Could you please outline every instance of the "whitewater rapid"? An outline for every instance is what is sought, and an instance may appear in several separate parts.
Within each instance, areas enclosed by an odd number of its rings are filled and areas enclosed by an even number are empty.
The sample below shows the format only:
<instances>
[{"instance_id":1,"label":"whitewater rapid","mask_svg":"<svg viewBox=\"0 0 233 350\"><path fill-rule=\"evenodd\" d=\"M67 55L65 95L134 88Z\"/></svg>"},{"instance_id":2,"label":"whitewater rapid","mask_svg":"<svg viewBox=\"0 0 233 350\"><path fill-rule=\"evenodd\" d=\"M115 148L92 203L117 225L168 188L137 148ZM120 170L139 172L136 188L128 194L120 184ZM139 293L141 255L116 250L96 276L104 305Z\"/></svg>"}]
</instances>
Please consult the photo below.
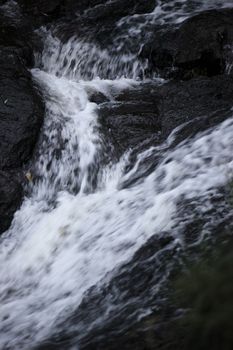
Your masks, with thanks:
<instances>
[{"instance_id":1,"label":"whitewater rapid","mask_svg":"<svg viewBox=\"0 0 233 350\"><path fill-rule=\"evenodd\" d=\"M171 231L175 240L182 244L182 238L176 228L177 218L177 203L182 199L194 200L201 196L209 196L217 191L218 187L226 184L233 170L232 154L233 150L233 117L221 124L179 144L173 149L168 148L177 135L175 131L163 145L151 148L138 155L136 163L130 171L126 171L129 160L130 149L118 162L112 162L100 167L104 145L104 140L99 130L97 105L90 101L90 92L100 92L113 101L116 94L127 89L132 89L140 83L142 67L135 57L118 57L115 62L109 53L98 49L74 38L64 45L57 39L50 37L46 43L40 68L32 70L33 77L42 88L46 104L46 112L45 121L36 155L37 159L31 170L32 180L27 187L28 194L21 208L16 214L11 227L1 238L0 251L1 272L0 277L0 349L31 349L55 332L57 325L64 321L78 307L89 288L110 278L112 271L131 259L135 252L151 237L165 231ZM154 171L129 187L124 185L139 172L140 166L147 157L160 153L159 163ZM112 67L110 77L106 79L108 66Z\"/></svg>"}]
</instances>

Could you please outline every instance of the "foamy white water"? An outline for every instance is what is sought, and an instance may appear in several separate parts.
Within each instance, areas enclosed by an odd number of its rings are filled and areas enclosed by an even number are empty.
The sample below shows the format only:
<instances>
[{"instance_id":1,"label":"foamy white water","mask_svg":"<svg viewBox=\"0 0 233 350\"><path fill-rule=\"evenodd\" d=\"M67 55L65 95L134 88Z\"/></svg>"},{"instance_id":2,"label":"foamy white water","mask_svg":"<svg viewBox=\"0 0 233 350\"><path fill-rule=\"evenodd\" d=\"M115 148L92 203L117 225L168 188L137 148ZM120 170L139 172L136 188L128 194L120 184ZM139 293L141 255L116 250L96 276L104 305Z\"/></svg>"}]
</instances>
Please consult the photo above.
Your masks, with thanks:
<instances>
[{"instance_id":1,"label":"foamy white water","mask_svg":"<svg viewBox=\"0 0 233 350\"><path fill-rule=\"evenodd\" d=\"M122 53L118 54L99 47L93 43L88 43L73 37L66 43L62 43L59 39L54 37L48 32L44 32L46 50L42 58L43 68L50 73L54 73L58 76L64 76L73 80L87 80L89 81L96 78L111 79L130 78L136 80L144 77L144 72L147 68L147 62L140 62L137 56L137 53Z\"/></svg>"},{"instance_id":2,"label":"foamy white water","mask_svg":"<svg viewBox=\"0 0 233 350\"><path fill-rule=\"evenodd\" d=\"M46 116L40 148L34 170L30 194L16 214L10 230L4 234L0 247L0 263L1 267L0 282L0 349L31 349L56 331L56 326L66 319L82 301L83 294L92 286L105 281L106 275L130 259L137 250L152 236L175 227L177 220L177 203L182 197L191 200L214 193L218 187L225 184L233 170L233 117L218 126L180 144L174 150L166 151L166 144L151 149L138 156L138 160L132 170L125 174L124 170L128 161L128 153L116 164L110 164L99 170L103 141L98 131L97 106L89 100L90 90L99 91L114 100L114 92L131 88L138 83L137 74L132 65L125 65L117 60L113 69L120 72L116 80L98 79L105 66L99 66L100 62L109 65L113 64L106 52L100 52L94 47L87 61L83 60L83 54L89 50L88 44L72 39L63 46L57 41L50 38L45 49L41 70L37 69L33 71L34 77L42 87L46 102ZM124 188L124 184L138 172L138 167L148 155L152 155L161 150L161 160L155 171L128 188ZM175 239L182 241L177 230L173 230ZM97 186L92 186L93 176L97 176ZM91 58L97 56L94 66ZM121 76L126 76L134 79L126 79Z\"/></svg>"}]
</instances>

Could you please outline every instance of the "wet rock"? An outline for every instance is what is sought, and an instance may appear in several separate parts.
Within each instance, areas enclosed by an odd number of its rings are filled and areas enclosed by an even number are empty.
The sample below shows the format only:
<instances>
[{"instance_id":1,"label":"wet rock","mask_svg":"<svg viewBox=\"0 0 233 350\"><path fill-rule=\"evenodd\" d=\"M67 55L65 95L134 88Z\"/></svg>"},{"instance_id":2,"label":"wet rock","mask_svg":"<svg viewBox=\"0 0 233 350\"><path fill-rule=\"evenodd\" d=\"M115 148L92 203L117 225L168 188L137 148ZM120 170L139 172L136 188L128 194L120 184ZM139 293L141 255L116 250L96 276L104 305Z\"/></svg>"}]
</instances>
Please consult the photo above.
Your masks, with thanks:
<instances>
[{"instance_id":1,"label":"wet rock","mask_svg":"<svg viewBox=\"0 0 233 350\"><path fill-rule=\"evenodd\" d=\"M63 19L56 22L54 30L55 33L64 43L73 36L80 38L84 38L85 41L93 42L103 49L108 47L112 49L113 42L119 34L120 30L117 25L118 21L125 17L135 14L151 13L155 6L154 0L150 0L146 1L142 0L128 0L130 1L119 0L107 1L93 0L76 2L72 1L65 1L65 14L67 17L65 21ZM133 44L135 46L135 40Z\"/></svg>"},{"instance_id":2,"label":"wet rock","mask_svg":"<svg viewBox=\"0 0 233 350\"><path fill-rule=\"evenodd\" d=\"M179 136L180 141L212 126L213 126L229 117L233 103L233 75L221 75L214 77L201 77L183 82L170 82L161 87L160 91L163 101L163 116L161 117L162 123L162 138L166 139L169 134L178 126L184 123L188 124L180 131Z\"/></svg>"},{"instance_id":3,"label":"wet rock","mask_svg":"<svg viewBox=\"0 0 233 350\"><path fill-rule=\"evenodd\" d=\"M7 52L12 52L12 55L16 55L22 60L23 60L26 65L30 67L33 65L33 52L32 45L30 42L29 38L27 38L27 35L23 36L22 37L22 33L19 32L19 28L13 25L8 25L5 23L1 23L0 26L0 48L2 53L4 47L4 49L8 48ZM0 61L4 60L3 56ZM1 57L5 54L1 53Z\"/></svg>"},{"instance_id":4,"label":"wet rock","mask_svg":"<svg viewBox=\"0 0 233 350\"><path fill-rule=\"evenodd\" d=\"M101 92L99 91L94 90L90 90L88 93L88 95L89 101L97 104L101 104L109 101L109 98Z\"/></svg>"},{"instance_id":5,"label":"wet rock","mask_svg":"<svg viewBox=\"0 0 233 350\"><path fill-rule=\"evenodd\" d=\"M25 31L28 25L21 22L20 17L16 20L0 8L0 17L1 21L0 26L0 174L0 233L8 228L13 217L14 212L20 205L23 193L21 185L17 174L20 174L23 166L31 157L43 120L44 110L42 99L35 85L32 80L31 74L26 67L33 65L33 51L29 32Z\"/></svg>"},{"instance_id":6,"label":"wet rock","mask_svg":"<svg viewBox=\"0 0 233 350\"><path fill-rule=\"evenodd\" d=\"M4 177L1 175L0 186L1 201L0 208L0 233L7 229L15 211L21 203L22 193L22 189L20 184L12 179L10 174L12 170L19 170L30 158L40 130L43 120L44 108L41 98L32 81L31 76L16 53L11 50L0 48L0 171L4 169Z\"/></svg>"},{"instance_id":7,"label":"wet rock","mask_svg":"<svg viewBox=\"0 0 233 350\"><path fill-rule=\"evenodd\" d=\"M39 11L42 14L48 15L55 11L57 7L61 5L62 1L60 0L49 0L51 1L42 0L36 1L36 2L32 0L18 0L19 5L21 5L25 12L27 12L31 14L38 14Z\"/></svg>"},{"instance_id":8,"label":"wet rock","mask_svg":"<svg viewBox=\"0 0 233 350\"><path fill-rule=\"evenodd\" d=\"M98 111L99 117L99 121L102 127L106 139L113 143L119 155L120 155L129 149L133 149L146 140L149 141L152 137L156 136L159 141L160 131L161 133L161 114L160 112L161 98L158 92L158 85L151 83L153 84L143 84L131 90L126 90L117 96L116 97L115 102L111 101L100 105Z\"/></svg>"},{"instance_id":9,"label":"wet rock","mask_svg":"<svg viewBox=\"0 0 233 350\"><path fill-rule=\"evenodd\" d=\"M20 58L10 50L2 49L0 57L0 168L4 169L21 167L30 157L40 129L43 119L43 104L40 96L32 81L30 74L20 60Z\"/></svg>"},{"instance_id":10,"label":"wet rock","mask_svg":"<svg viewBox=\"0 0 233 350\"><path fill-rule=\"evenodd\" d=\"M64 14L63 1L59 0L46 1L46 0L35 1L27 0L18 0L18 2L24 14L34 27L39 27L44 24L49 23L63 16Z\"/></svg>"},{"instance_id":11,"label":"wet rock","mask_svg":"<svg viewBox=\"0 0 233 350\"><path fill-rule=\"evenodd\" d=\"M16 178L16 177L8 172L0 171L0 233L5 231L10 225L14 214L20 205L22 200L23 190L21 185Z\"/></svg>"},{"instance_id":12,"label":"wet rock","mask_svg":"<svg viewBox=\"0 0 233 350\"><path fill-rule=\"evenodd\" d=\"M59 20L63 17L67 17L75 19L75 17L82 15L90 21L99 22L114 21L130 14L135 13L142 13L151 12L155 6L154 1L130 0L126 2L123 0L104 1L100 0L83 0L79 1L69 0L51 0L53 1L40 0L36 2L31 0L18 0L18 1L24 13L32 17L32 21L38 24L49 23L55 20Z\"/></svg>"},{"instance_id":13,"label":"wet rock","mask_svg":"<svg viewBox=\"0 0 233 350\"><path fill-rule=\"evenodd\" d=\"M152 70L162 72L163 75L169 72L169 75L185 79L189 79L193 77L201 75L212 76L223 73L225 69L227 56L227 48L233 44L233 9L226 9L224 10L213 10L207 11L188 19L183 23L175 28L168 27L163 28L155 32L153 38L144 48L141 56L149 58Z\"/></svg>"},{"instance_id":14,"label":"wet rock","mask_svg":"<svg viewBox=\"0 0 233 350\"><path fill-rule=\"evenodd\" d=\"M92 6L87 10L85 14L91 19L92 17L96 21L112 21L117 20L125 16L133 14L138 14L150 12L154 9L155 5L154 1L132 0L126 2L123 0L114 0L112 1L106 1L105 3L99 1L95 1L96 5L92 4Z\"/></svg>"},{"instance_id":15,"label":"wet rock","mask_svg":"<svg viewBox=\"0 0 233 350\"><path fill-rule=\"evenodd\" d=\"M221 75L214 77L201 77L187 81L180 82L174 81L168 82L162 85L155 82L141 84L137 87L129 90L125 90L115 97L115 102L111 101L100 105L98 110L99 120L105 139L114 146L116 154L119 156L129 149L134 150L132 154L132 163L136 158L137 154L150 146L154 146L160 144L165 141L171 132L176 128L183 125L181 129L177 131L174 145L184 140L221 122L229 117L232 113L231 109L233 104L233 75ZM150 158L150 163L153 163Z\"/></svg>"}]
</instances>

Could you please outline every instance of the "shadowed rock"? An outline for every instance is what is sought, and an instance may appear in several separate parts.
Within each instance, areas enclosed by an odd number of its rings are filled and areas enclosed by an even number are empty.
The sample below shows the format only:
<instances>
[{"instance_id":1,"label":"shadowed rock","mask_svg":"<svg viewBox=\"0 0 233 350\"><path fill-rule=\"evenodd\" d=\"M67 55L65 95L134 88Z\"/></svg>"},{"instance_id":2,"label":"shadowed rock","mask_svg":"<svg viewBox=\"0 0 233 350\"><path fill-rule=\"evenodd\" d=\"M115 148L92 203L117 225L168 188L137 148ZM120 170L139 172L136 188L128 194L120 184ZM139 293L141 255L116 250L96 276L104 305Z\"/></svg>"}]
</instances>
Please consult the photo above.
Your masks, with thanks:
<instances>
[{"instance_id":1,"label":"shadowed rock","mask_svg":"<svg viewBox=\"0 0 233 350\"><path fill-rule=\"evenodd\" d=\"M106 102L100 103L98 108L99 120L105 140L114 146L117 157L122 155L126 151L130 149L134 150L133 154L137 155L139 151L143 151L150 146L154 146L166 140L170 133L177 127L183 124L182 130L177 131L176 144L183 140L209 128L228 118L232 114L231 110L233 103L233 75L220 75L215 77L201 77L188 81L180 82L172 81L159 86L156 82L143 83L133 89L123 91L116 97L114 102Z\"/></svg>"},{"instance_id":2,"label":"shadowed rock","mask_svg":"<svg viewBox=\"0 0 233 350\"><path fill-rule=\"evenodd\" d=\"M14 212L20 205L23 194L20 177L21 170L23 166L31 157L43 120L44 108L42 100L37 88L32 80L31 73L27 70L26 65L31 66L33 59L33 53L31 45L27 40L29 33L24 35L25 26L15 23L9 25L10 19L1 12L0 37L0 233L8 228L11 222Z\"/></svg>"},{"instance_id":3,"label":"shadowed rock","mask_svg":"<svg viewBox=\"0 0 233 350\"><path fill-rule=\"evenodd\" d=\"M172 76L180 77L184 79L189 79L194 76L201 75L213 76L223 73L225 69L228 52L228 47L233 44L233 9L226 9L224 10L213 10L207 11L188 19L178 27L173 27L163 28L155 32L153 38L144 48L141 55L150 59L151 70L159 71L166 75L167 71ZM170 70L173 66L173 71Z\"/></svg>"},{"instance_id":4,"label":"shadowed rock","mask_svg":"<svg viewBox=\"0 0 233 350\"><path fill-rule=\"evenodd\" d=\"M20 206L23 193L23 190L21 185L17 180L15 176L10 174L9 172L5 172L0 170L0 233L5 231L10 226L14 213L18 208Z\"/></svg>"}]
</instances>

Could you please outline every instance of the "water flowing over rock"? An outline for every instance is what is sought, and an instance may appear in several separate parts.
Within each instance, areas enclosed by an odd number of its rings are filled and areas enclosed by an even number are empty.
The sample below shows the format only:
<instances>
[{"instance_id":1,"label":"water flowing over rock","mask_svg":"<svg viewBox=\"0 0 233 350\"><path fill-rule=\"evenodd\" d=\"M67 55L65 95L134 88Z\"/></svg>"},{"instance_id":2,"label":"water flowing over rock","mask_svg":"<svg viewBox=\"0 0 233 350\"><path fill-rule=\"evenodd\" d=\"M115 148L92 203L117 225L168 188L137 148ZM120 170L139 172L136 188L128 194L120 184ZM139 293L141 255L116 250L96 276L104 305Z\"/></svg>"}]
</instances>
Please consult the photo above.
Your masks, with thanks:
<instances>
[{"instance_id":1,"label":"water flowing over rock","mask_svg":"<svg viewBox=\"0 0 233 350\"><path fill-rule=\"evenodd\" d=\"M0 232L6 231L0 237L0 348L6 350L82 350L181 349L174 339L172 324L183 312L169 301L171 279L178 275L185 265L186 258L197 259L201 254L201 245L208 243L209 248L216 238L228 240L227 230L233 226L233 210L226 190L233 170L233 77L231 69L233 30L233 4L228 1L208 0L204 2L197 0L124 1L120 0L50 1L0 1L0 191Z\"/></svg>"}]
</instances>

